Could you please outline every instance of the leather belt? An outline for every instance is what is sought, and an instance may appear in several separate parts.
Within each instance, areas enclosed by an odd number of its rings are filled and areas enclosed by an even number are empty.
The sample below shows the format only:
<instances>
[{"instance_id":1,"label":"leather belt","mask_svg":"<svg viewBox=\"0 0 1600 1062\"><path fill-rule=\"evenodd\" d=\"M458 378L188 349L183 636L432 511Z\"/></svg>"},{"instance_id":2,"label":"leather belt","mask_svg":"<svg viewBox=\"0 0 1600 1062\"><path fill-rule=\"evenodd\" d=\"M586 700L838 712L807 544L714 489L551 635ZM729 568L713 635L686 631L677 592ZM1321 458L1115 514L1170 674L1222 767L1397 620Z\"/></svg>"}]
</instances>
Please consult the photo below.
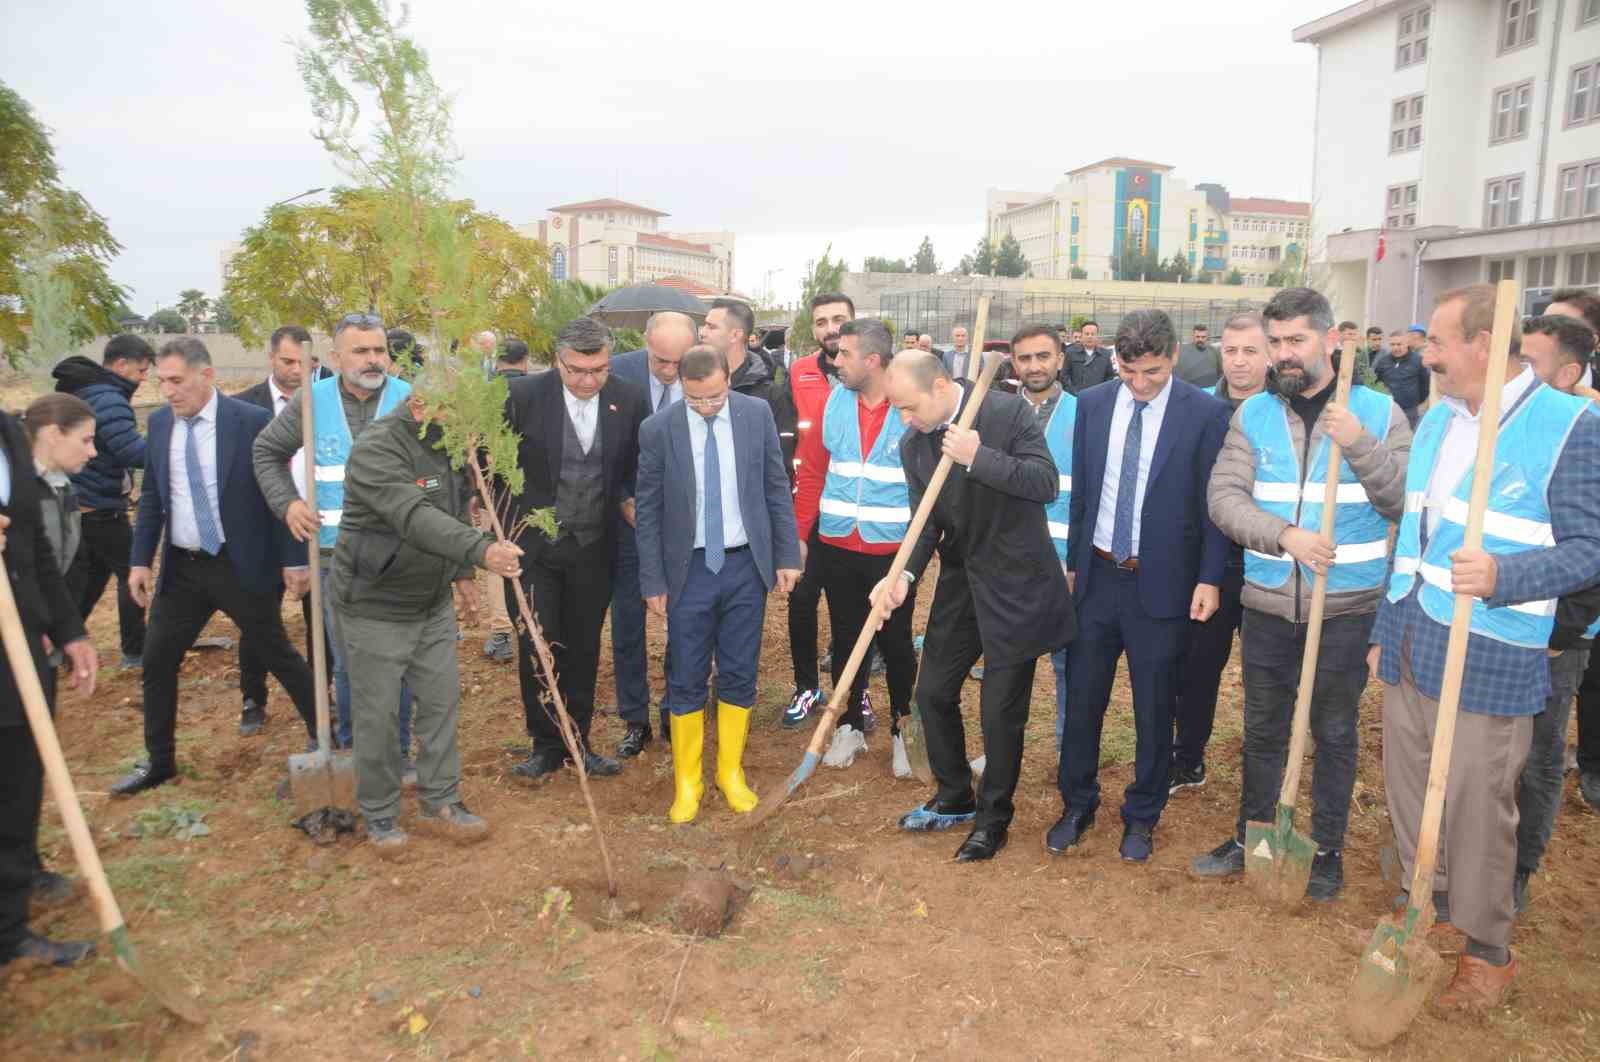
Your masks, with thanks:
<instances>
[{"instance_id":1,"label":"leather belt","mask_svg":"<svg viewBox=\"0 0 1600 1062\"><path fill-rule=\"evenodd\" d=\"M1093 554L1125 571L1137 571L1139 567L1139 559L1134 556L1119 564L1111 553L1095 546Z\"/></svg>"}]
</instances>

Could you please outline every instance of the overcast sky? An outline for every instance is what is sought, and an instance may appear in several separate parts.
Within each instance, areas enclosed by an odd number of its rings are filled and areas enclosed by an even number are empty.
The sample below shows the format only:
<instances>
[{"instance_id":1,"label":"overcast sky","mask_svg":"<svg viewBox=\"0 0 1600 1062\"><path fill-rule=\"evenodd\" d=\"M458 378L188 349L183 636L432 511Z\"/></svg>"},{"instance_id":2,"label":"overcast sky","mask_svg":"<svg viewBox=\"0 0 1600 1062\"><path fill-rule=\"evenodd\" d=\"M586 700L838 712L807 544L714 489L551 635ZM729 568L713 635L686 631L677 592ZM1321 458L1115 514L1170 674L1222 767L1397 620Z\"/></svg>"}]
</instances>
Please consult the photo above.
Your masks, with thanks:
<instances>
[{"instance_id":1,"label":"overcast sky","mask_svg":"<svg viewBox=\"0 0 1600 1062\"><path fill-rule=\"evenodd\" d=\"M768 279L779 299L793 300L805 264L830 244L857 269L864 255L909 256L926 233L946 269L972 248L981 233L987 187L1048 190L1065 170L1117 154L1172 164L1186 181L1221 180L1234 195L1309 197L1316 50L1290 41L1291 28L1342 6L1335 0L1002 4L874 1L817 5L818 19L807 22L800 6L757 2L534 4L505 0L414 0L411 28L454 100L455 134L463 158L456 191L516 224L535 221L554 204L612 195L670 212L663 225L682 230L730 229L737 234L735 285L757 295ZM287 0L113 4L80 0L7 0L0 73L50 128L64 178L106 216L124 251L112 269L142 314L172 303L181 288L219 292L219 251L276 200L342 179L315 140L290 41L306 31L304 6Z\"/></svg>"}]
</instances>

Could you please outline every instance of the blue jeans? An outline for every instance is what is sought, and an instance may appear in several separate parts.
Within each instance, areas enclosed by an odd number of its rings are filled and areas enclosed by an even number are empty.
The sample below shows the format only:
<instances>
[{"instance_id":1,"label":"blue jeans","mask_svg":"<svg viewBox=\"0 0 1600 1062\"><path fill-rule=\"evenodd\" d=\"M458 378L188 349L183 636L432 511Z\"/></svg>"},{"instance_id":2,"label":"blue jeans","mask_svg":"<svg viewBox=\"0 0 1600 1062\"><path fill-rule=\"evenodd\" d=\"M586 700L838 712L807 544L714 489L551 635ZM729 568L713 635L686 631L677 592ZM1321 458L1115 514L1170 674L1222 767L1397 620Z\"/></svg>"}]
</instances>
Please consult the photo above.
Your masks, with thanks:
<instances>
[{"instance_id":1,"label":"blue jeans","mask_svg":"<svg viewBox=\"0 0 1600 1062\"><path fill-rule=\"evenodd\" d=\"M1518 790L1517 867L1530 872L1538 870L1552 834L1563 793L1566 738L1573 700L1589 662L1590 650L1569 648L1550 660L1552 691L1543 712L1534 717L1532 745L1521 774Z\"/></svg>"},{"instance_id":2,"label":"blue jeans","mask_svg":"<svg viewBox=\"0 0 1600 1062\"><path fill-rule=\"evenodd\" d=\"M767 591L748 547L727 553L720 571L712 574L705 566L703 549L693 551L684 588L669 608L669 653L667 705L674 716L701 711L707 698L711 665L716 660L718 701L745 708L754 706Z\"/></svg>"},{"instance_id":3,"label":"blue jeans","mask_svg":"<svg viewBox=\"0 0 1600 1062\"><path fill-rule=\"evenodd\" d=\"M1051 654L1051 660L1055 676L1057 709L1055 727L1056 745L1059 757L1064 733L1068 682L1068 648L1064 647Z\"/></svg>"},{"instance_id":4,"label":"blue jeans","mask_svg":"<svg viewBox=\"0 0 1600 1062\"><path fill-rule=\"evenodd\" d=\"M335 691L336 724L335 737L338 747L351 748L353 740L351 717L351 688L341 627L328 591L328 579L332 564L331 554L324 554L320 568L321 596L324 623L327 629L327 639L332 652L331 668ZM410 756L412 728L412 695L408 685L402 683L400 692L399 715L399 737L402 756Z\"/></svg>"}]
</instances>

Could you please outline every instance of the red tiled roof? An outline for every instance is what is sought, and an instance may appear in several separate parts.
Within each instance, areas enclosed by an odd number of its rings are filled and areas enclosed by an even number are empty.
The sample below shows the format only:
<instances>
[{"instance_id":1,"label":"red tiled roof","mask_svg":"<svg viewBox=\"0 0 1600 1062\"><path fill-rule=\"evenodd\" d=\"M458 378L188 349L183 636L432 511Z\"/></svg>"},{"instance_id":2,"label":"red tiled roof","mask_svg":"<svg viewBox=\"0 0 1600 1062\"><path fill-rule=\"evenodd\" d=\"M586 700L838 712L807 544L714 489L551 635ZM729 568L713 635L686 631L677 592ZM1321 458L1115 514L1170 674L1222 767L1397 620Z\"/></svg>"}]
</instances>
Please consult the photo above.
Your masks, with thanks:
<instances>
[{"instance_id":1,"label":"red tiled roof","mask_svg":"<svg viewBox=\"0 0 1600 1062\"><path fill-rule=\"evenodd\" d=\"M673 275L649 281L652 283L681 290L700 298L709 299L725 296L747 302L751 302L751 298L736 291L718 292L681 275Z\"/></svg>"},{"instance_id":2,"label":"red tiled roof","mask_svg":"<svg viewBox=\"0 0 1600 1062\"><path fill-rule=\"evenodd\" d=\"M1105 167L1136 168L1145 168L1168 171L1173 168L1169 165L1125 157L1112 157L1067 171L1068 175L1072 175L1094 169Z\"/></svg>"},{"instance_id":3,"label":"red tiled roof","mask_svg":"<svg viewBox=\"0 0 1600 1062\"><path fill-rule=\"evenodd\" d=\"M658 234L641 233L636 237L639 244L663 247L664 248L693 251L703 253L711 253L712 249L708 244L689 242Z\"/></svg>"},{"instance_id":4,"label":"red tiled roof","mask_svg":"<svg viewBox=\"0 0 1600 1062\"><path fill-rule=\"evenodd\" d=\"M1309 202L1284 200L1271 198L1252 198L1230 197L1230 214L1253 213L1280 214L1301 217L1309 217L1311 211Z\"/></svg>"},{"instance_id":5,"label":"red tiled roof","mask_svg":"<svg viewBox=\"0 0 1600 1062\"><path fill-rule=\"evenodd\" d=\"M670 216L665 212L613 198L604 198L594 200L572 203L548 208L551 213L571 213L583 211L610 210L621 210L661 217Z\"/></svg>"}]
</instances>

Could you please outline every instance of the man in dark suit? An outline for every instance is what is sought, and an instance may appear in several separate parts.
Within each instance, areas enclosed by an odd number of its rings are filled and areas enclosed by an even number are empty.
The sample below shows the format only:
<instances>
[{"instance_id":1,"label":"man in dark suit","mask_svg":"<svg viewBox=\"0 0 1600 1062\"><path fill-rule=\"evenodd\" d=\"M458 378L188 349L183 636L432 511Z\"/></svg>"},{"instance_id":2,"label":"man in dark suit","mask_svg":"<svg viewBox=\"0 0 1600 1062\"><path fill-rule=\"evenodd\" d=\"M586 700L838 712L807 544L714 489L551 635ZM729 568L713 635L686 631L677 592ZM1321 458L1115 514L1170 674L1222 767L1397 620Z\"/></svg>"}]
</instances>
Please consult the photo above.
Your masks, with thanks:
<instances>
[{"instance_id":1,"label":"man in dark suit","mask_svg":"<svg viewBox=\"0 0 1600 1062\"><path fill-rule=\"evenodd\" d=\"M650 689L645 637L645 608L640 587L640 559L633 527L620 525L611 599L611 638L618 712L626 728L615 754L622 759L639 755L653 738L650 722ZM681 398L680 364L687 351L696 344L697 325L688 314L667 311L653 315L646 324L643 349L622 354L612 360L612 376L636 386L647 401L646 414L661 411ZM668 724L666 703L661 704L661 725L664 738Z\"/></svg>"},{"instance_id":2,"label":"man in dark suit","mask_svg":"<svg viewBox=\"0 0 1600 1062\"><path fill-rule=\"evenodd\" d=\"M305 549L271 513L253 475L252 446L256 435L273 419L265 411L219 393L210 356L201 340L186 336L166 343L157 354L156 371L167 404L149 418L149 447L131 558L130 586L141 608L153 603L142 678L147 759L111 787L112 796L125 797L161 785L177 774L175 742L178 673L184 657L213 615L220 609L238 626L242 638L254 642L268 668L288 692L314 741L315 737L313 681L305 661L289 643L281 618L281 597L285 584L298 595L309 590ZM166 531L159 584L150 565Z\"/></svg>"},{"instance_id":3,"label":"man in dark suit","mask_svg":"<svg viewBox=\"0 0 1600 1062\"><path fill-rule=\"evenodd\" d=\"M669 619L668 696L676 795L668 816L676 824L695 819L703 790L704 707L713 657L717 665L718 784L734 813L753 811L759 800L745 782L742 759L755 698L767 592L774 587L789 593L800 579L801 566L792 497L772 410L766 402L730 390L727 357L710 346L695 346L681 359L684 399L651 416L641 428L638 485L638 541L641 590L650 610Z\"/></svg>"},{"instance_id":4,"label":"man in dark suit","mask_svg":"<svg viewBox=\"0 0 1600 1062\"><path fill-rule=\"evenodd\" d=\"M899 820L904 830L934 830L973 820L973 829L955 855L958 862L992 859L1006 843L1023 753L1024 734L1037 658L1063 647L1076 633L1072 602L1051 540L1044 506L1058 495L1059 475L1030 403L1015 395L990 392L969 430L955 423L970 394L970 386L952 380L938 356L903 351L892 361L886 382L890 401L910 428L898 444L913 507L918 507L942 455L949 455L955 463L913 548L903 578L874 588L873 599L897 608L938 548L941 569L929 618L915 695L924 722L929 760L939 787L933 799ZM981 654L986 659L979 704L986 765L975 801L959 702L962 683Z\"/></svg>"},{"instance_id":5,"label":"man in dark suit","mask_svg":"<svg viewBox=\"0 0 1600 1062\"><path fill-rule=\"evenodd\" d=\"M1047 834L1046 847L1059 854L1075 847L1094 820L1100 801L1098 777L1101 731L1120 655L1127 653L1137 735L1135 778L1125 793L1121 855L1126 861L1145 862L1153 852L1153 831L1168 798L1172 729L1180 667L1190 620L1204 622L1217 610L1229 546L1207 515L1207 482L1228 428L1227 406L1172 374L1178 346L1171 318L1159 310L1139 310L1124 316L1115 338L1120 380L1089 389L1079 397L1074 433L1068 569L1077 607L1080 634L1074 646L1059 778L1065 812Z\"/></svg>"},{"instance_id":6,"label":"man in dark suit","mask_svg":"<svg viewBox=\"0 0 1600 1062\"><path fill-rule=\"evenodd\" d=\"M4 552L4 567L46 699L52 702L56 675L48 664L45 640L61 648L72 667L74 685L92 696L98 671L97 656L49 543L40 514L38 481L33 474L33 453L21 424L11 415L0 412L0 547ZM43 791L43 769L9 661L0 657L0 967L19 957L57 966L71 965L95 953L93 941L56 941L34 934L28 927L29 903L39 871L36 846Z\"/></svg>"},{"instance_id":7,"label":"man in dark suit","mask_svg":"<svg viewBox=\"0 0 1600 1062\"><path fill-rule=\"evenodd\" d=\"M524 476L524 489L511 506L511 527L521 527L525 513L553 508L559 531L553 541L538 529L524 528L515 541L524 551L522 579L539 624L554 653L559 691L581 736L588 774L602 776L620 774L621 764L588 748L603 622L611 594L611 572L622 521L633 522L639 427L646 411L642 391L625 381L609 379L611 335L603 324L583 316L564 326L557 339L556 370L511 381L505 415L510 428L521 436L517 462ZM529 782L559 769L569 760L553 711L544 704L545 678L531 641L519 626L519 676L531 752L513 772ZM507 584L508 610L516 611L513 588Z\"/></svg>"},{"instance_id":8,"label":"man in dark suit","mask_svg":"<svg viewBox=\"0 0 1600 1062\"><path fill-rule=\"evenodd\" d=\"M307 330L297 325L285 325L274 330L269 341L269 376L259 383L238 393L234 398L266 410L274 417L292 402L300 386L312 338ZM247 639L241 638L239 649L239 687L243 703L240 728L241 736L250 736L258 732L265 723L265 708L267 703L266 666L255 646ZM307 640L307 659L311 653L311 630L310 598L306 595L301 601Z\"/></svg>"},{"instance_id":9,"label":"man in dark suit","mask_svg":"<svg viewBox=\"0 0 1600 1062\"><path fill-rule=\"evenodd\" d=\"M1066 346L1064 351L1065 359L1061 382L1064 388L1075 395L1086 389L1111 379L1113 375L1111 352L1099 344L1099 325L1092 320L1082 323L1079 332L1081 340Z\"/></svg>"}]
</instances>

